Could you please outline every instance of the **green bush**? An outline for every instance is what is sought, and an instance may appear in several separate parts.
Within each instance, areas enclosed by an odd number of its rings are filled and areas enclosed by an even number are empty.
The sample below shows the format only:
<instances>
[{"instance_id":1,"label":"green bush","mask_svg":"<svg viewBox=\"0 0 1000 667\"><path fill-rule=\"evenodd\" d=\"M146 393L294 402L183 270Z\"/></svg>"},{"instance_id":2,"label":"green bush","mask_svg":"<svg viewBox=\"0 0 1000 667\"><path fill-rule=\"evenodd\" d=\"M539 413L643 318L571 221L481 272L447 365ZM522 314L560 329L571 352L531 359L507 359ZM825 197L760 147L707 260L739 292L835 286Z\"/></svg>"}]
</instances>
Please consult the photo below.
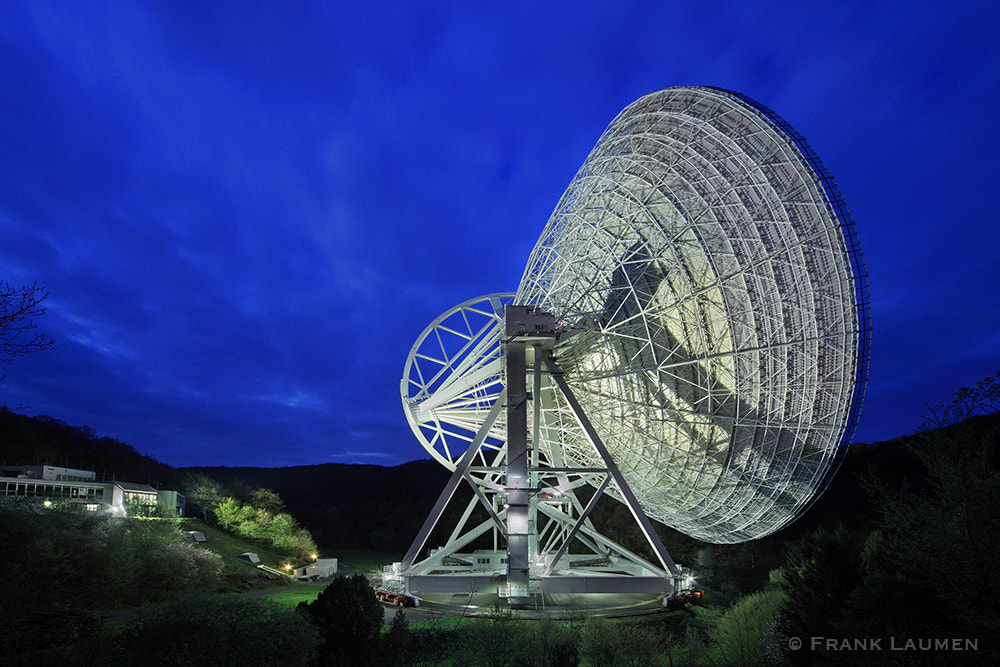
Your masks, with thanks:
<instances>
[{"instance_id":1,"label":"green bush","mask_svg":"<svg viewBox=\"0 0 1000 667\"><path fill-rule=\"evenodd\" d=\"M736 664L745 665L764 664L767 658L772 658L781 654L780 637L774 632L785 597L781 590L776 587L742 597L726 610L710 633L709 656L713 664Z\"/></svg>"},{"instance_id":2,"label":"green bush","mask_svg":"<svg viewBox=\"0 0 1000 667\"><path fill-rule=\"evenodd\" d=\"M663 642L660 633L645 624L614 621L598 617L587 618L582 631L580 652L588 659L588 664L594 667L636 666L653 664L659 654L663 652Z\"/></svg>"},{"instance_id":3,"label":"green bush","mask_svg":"<svg viewBox=\"0 0 1000 667\"><path fill-rule=\"evenodd\" d=\"M174 521L116 517L109 514L70 510L42 509L27 503L0 506L0 534L4 535L5 547L0 553L0 623L10 623L36 611L58 608L78 608L99 611L162 601L178 593L214 585L219 579L222 568L221 557L193 544Z\"/></svg>"},{"instance_id":4,"label":"green bush","mask_svg":"<svg viewBox=\"0 0 1000 667\"><path fill-rule=\"evenodd\" d=\"M488 667L504 667L523 664L528 654L526 647L527 629L524 622L515 619L511 610L500 608L498 604L486 617L474 619L465 634L465 650L466 664Z\"/></svg>"},{"instance_id":5,"label":"green bush","mask_svg":"<svg viewBox=\"0 0 1000 667\"><path fill-rule=\"evenodd\" d=\"M284 512L275 513L267 507L258 507L248 504L244 504L234 497L226 497L214 507L213 512L219 525L241 537L258 541L283 554L304 559L317 552L318 548L308 531L301 527L293 516ZM279 507L277 495L266 489L258 489L258 497L266 499L270 508Z\"/></svg>"},{"instance_id":6,"label":"green bush","mask_svg":"<svg viewBox=\"0 0 1000 667\"><path fill-rule=\"evenodd\" d=\"M579 661L578 639L576 634L565 621L558 621L547 618L533 622L529 626L528 639L531 649L526 657L524 664L533 667L575 667Z\"/></svg>"}]
</instances>

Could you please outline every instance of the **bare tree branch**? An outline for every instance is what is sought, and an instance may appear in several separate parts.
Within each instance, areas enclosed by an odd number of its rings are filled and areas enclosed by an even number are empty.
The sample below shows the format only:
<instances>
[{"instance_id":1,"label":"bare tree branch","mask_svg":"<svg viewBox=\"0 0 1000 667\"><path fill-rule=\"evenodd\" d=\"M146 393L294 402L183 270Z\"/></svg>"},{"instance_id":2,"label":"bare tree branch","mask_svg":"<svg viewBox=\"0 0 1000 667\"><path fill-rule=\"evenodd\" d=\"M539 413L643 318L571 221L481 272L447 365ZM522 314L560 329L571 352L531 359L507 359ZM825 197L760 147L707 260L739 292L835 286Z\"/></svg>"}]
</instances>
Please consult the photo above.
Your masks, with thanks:
<instances>
[{"instance_id":1,"label":"bare tree branch","mask_svg":"<svg viewBox=\"0 0 1000 667\"><path fill-rule=\"evenodd\" d=\"M41 304L50 295L36 284L17 288L4 281L0 281L0 363L9 363L17 357L32 352L54 349L54 340L38 330L35 318L46 314Z\"/></svg>"},{"instance_id":2,"label":"bare tree branch","mask_svg":"<svg viewBox=\"0 0 1000 667\"><path fill-rule=\"evenodd\" d=\"M923 416L924 420L918 431L923 431L955 424L975 415L991 414L1000 410L1000 370L996 373L977 382L971 387L962 387L957 391L953 400L948 403L939 403L933 406L925 405L929 414Z\"/></svg>"}]
</instances>

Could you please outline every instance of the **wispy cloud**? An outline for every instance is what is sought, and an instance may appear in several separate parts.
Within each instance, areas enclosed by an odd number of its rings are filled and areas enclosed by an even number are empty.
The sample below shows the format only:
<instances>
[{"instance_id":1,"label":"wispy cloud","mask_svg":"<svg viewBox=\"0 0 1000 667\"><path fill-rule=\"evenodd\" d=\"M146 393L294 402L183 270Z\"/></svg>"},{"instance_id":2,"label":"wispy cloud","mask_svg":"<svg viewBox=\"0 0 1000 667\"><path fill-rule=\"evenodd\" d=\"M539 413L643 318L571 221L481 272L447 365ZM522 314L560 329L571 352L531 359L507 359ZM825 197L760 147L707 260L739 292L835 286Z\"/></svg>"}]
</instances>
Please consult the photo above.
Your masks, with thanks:
<instances>
[{"instance_id":1,"label":"wispy cloud","mask_svg":"<svg viewBox=\"0 0 1000 667\"><path fill-rule=\"evenodd\" d=\"M273 10L130 3L53 4L13 1L0 7L0 278L44 285L52 294L44 325L60 350L19 360L0 389L0 401L92 427L175 465L316 463L330 460L395 462L424 457L399 410L398 383L406 352L427 323L451 305L480 294L514 289L544 221L599 134L621 108L644 93L671 85L701 83L735 88L771 106L807 136L838 180L858 223L871 277L876 332L871 387L858 438L890 438L914 424L925 395L993 372L1000 279L994 259L997 229L988 193L999 162L1000 11L989 3L957 2L917 8L909 3L724 3L707 16L701 3L586 3L568 11L531 5L504 7L407 2L331 8L288 2Z\"/></svg>"}]
</instances>

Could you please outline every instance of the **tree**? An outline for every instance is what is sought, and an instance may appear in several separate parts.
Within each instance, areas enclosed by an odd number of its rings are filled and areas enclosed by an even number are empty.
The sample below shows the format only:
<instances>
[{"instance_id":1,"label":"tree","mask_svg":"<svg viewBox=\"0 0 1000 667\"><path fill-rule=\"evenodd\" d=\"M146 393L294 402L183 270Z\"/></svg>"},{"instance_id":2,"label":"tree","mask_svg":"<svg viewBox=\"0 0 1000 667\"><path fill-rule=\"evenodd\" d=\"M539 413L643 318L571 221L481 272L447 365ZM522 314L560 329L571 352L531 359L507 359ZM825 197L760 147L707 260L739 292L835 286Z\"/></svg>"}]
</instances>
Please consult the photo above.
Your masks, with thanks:
<instances>
[{"instance_id":1,"label":"tree","mask_svg":"<svg viewBox=\"0 0 1000 667\"><path fill-rule=\"evenodd\" d=\"M341 665L362 665L371 662L377 651L384 615L383 610L365 576L356 574L350 577L342 577L332 580L312 603L301 602L296 610L306 615L315 623L323 639L318 653L332 664Z\"/></svg>"},{"instance_id":2,"label":"tree","mask_svg":"<svg viewBox=\"0 0 1000 667\"><path fill-rule=\"evenodd\" d=\"M40 305L50 295L35 284L16 288L4 281L0 281L0 363L9 363L17 357L32 352L54 348L54 340L37 331L37 325L34 318L43 315L46 310Z\"/></svg>"},{"instance_id":3,"label":"tree","mask_svg":"<svg viewBox=\"0 0 1000 667\"><path fill-rule=\"evenodd\" d=\"M254 513L251 507L242 505L239 501L231 497L225 497L213 510L217 521L225 530L234 530L252 517Z\"/></svg>"},{"instance_id":4,"label":"tree","mask_svg":"<svg viewBox=\"0 0 1000 667\"><path fill-rule=\"evenodd\" d=\"M202 514L203 520L207 522L209 513L214 511L223 498L222 488L220 484L203 472L188 472L181 484L192 507Z\"/></svg>"},{"instance_id":5,"label":"tree","mask_svg":"<svg viewBox=\"0 0 1000 667\"><path fill-rule=\"evenodd\" d=\"M784 610L788 637L894 637L898 646L910 639L978 639L979 649L973 658L979 664L997 664L1000 645L996 640L1000 607L1000 552L995 547L1000 530L1000 477L997 454L1000 449L1000 415L995 414L1000 404L1000 373L957 391L953 402L932 407L920 431L903 442L906 452L920 464L901 484L868 473L862 480L879 515L861 553L859 582L855 575L855 549L835 535L812 536L793 549L784 573L788 598ZM845 654L800 651L786 656L794 663L837 662Z\"/></svg>"},{"instance_id":6,"label":"tree","mask_svg":"<svg viewBox=\"0 0 1000 667\"><path fill-rule=\"evenodd\" d=\"M910 450L926 468L927 479L922 488L889 490L875 480L868 480L869 488L874 494L881 517L867 543L864 555L868 571L864 588L855 605L859 621L901 637L980 637L996 658L996 643L988 638L995 634L1000 612L1000 552L995 548L1000 530L1000 477L996 462L1000 433L995 427L987 428L971 419L958 424L919 433L909 442Z\"/></svg>"},{"instance_id":7,"label":"tree","mask_svg":"<svg viewBox=\"0 0 1000 667\"><path fill-rule=\"evenodd\" d=\"M786 564L782 571L781 582L784 598L780 599L782 619L789 637L806 638L817 636L855 636L845 633L844 623L850 621L850 608L847 603L852 593L861 583L864 570L857 541L843 525L838 525L832 532L820 527L800 539L790 548ZM814 654L791 649L787 657L794 663L816 659Z\"/></svg>"},{"instance_id":8,"label":"tree","mask_svg":"<svg viewBox=\"0 0 1000 667\"><path fill-rule=\"evenodd\" d=\"M249 494L248 499L248 503L256 508L265 510L273 515L277 515L286 512L286 507L284 502L278 493L271 489L265 488L255 488Z\"/></svg>"},{"instance_id":9,"label":"tree","mask_svg":"<svg viewBox=\"0 0 1000 667\"><path fill-rule=\"evenodd\" d=\"M990 414L1000 410L1000 370L993 375L976 382L972 387L962 387L957 390L954 399L948 403L939 403L933 406L926 406L929 414L924 416L924 420L919 431L923 432L956 424L976 415Z\"/></svg>"},{"instance_id":10,"label":"tree","mask_svg":"<svg viewBox=\"0 0 1000 667\"><path fill-rule=\"evenodd\" d=\"M396 612L387 632L383 634L382 639L381 653L378 663L386 667L403 667L412 663L410 652L411 640L409 629L409 620L404 610L400 607Z\"/></svg>"},{"instance_id":11,"label":"tree","mask_svg":"<svg viewBox=\"0 0 1000 667\"><path fill-rule=\"evenodd\" d=\"M776 656L780 651L777 637L771 632L777 622L784 598L782 591L775 587L742 597L729 607L711 632L711 653L715 664L751 665L765 664L766 658Z\"/></svg>"}]
</instances>

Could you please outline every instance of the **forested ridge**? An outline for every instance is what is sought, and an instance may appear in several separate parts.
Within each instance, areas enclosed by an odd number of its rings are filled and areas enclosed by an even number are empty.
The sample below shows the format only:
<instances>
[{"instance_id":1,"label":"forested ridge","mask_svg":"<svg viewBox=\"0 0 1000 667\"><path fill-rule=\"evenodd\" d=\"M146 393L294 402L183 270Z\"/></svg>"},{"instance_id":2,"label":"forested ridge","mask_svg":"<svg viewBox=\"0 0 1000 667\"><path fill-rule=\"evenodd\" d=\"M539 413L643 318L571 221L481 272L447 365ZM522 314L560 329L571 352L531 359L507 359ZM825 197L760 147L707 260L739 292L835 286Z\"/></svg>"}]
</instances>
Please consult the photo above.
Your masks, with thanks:
<instances>
[{"instance_id":1,"label":"forested ridge","mask_svg":"<svg viewBox=\"0 0 1000 667\"><path fill-rule=\"evenodd\" d=\"M220 484L224 495L245 496L257 488L271 489L280 496L288 512L309 530L320 547L346 549L369 549L391 552L404 550L450 474L443 467L429 460L415 461L393 467L371 465L331 464L277 468L229 467L195 468L173 468L137 451L130 445L108 437L100 437L89 426L74 426L48 416L28 417L5 408L0 408L0 462L9 465L54 465L95 471L99 479L104 478L146 483L158 488L179 490L188 497L188 515L213 519L200 511L196 481L202 472Z\"/></svg>"},{"instance_id":2,"label":"forested ridge","mask_svg":"<svg viewBox=\"0 0 1000 667\"><path fill-rule=\"evenodd\" d=\"M450 473L436 462L425 460L389 467L370 465L333 464L279 468L210 467L182 469L182 479L191 479L193 474L202 474L233 488L260 487L272 489L280 495L291 513L308 528L321 548L366 549L402 555L436 500Z\"/></svg>"},{"instance_id":3,"label":"forested ridge","mask_svg":"<svg viewBox=\"0 0 1000 667\"><path fill-rule=\"evenodd\" d=\"M99 436L90 426L75 426L46 415L32 417L16 413L5 406L0 408L0 463L7 465L47 465L94 471L100 479L116 479L148 484L162 488L175 488L180 477L175 468L140 453L132 446L112 438Z\"/></svg>"}]
</instances>

